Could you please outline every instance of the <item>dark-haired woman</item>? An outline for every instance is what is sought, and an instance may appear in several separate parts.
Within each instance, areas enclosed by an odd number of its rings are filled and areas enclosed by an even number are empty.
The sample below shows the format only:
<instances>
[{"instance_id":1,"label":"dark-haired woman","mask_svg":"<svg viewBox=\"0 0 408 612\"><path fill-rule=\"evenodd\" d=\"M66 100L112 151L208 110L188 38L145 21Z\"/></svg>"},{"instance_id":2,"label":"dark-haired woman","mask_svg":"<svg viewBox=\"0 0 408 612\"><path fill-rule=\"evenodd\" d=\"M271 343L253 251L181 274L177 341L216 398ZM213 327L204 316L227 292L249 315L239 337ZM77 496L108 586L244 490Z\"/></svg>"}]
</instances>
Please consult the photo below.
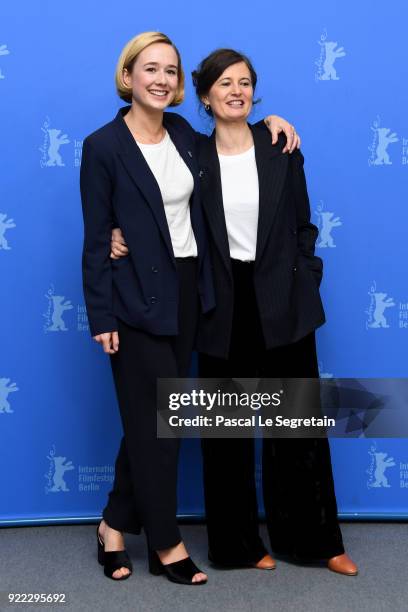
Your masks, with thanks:
<instances>
[{"instance_id":1,"label":"dark-haired woman","mask_svg":"<svg viewBox=\"0 0 408 612\"><path fill-rule=\"evenodd\" d=\"M80 182L84 223L83 268L84 293L92 337L109 353L124 433L116 461L114 484L97 531L98 558L107 577L117 580L127 579L132 571L132 564L124 547L123 532L139 534L143 527L147 537L150 571L155 574L165 574L169 580L183 584L203 584L208 578L191 560L182 541L177 521L177 475L178 441L156 438L156 379L162 377L175 377L187 375L195 339L198 316L214 307L214 293L204 220L201 207L195 133L186 120L174 113L163 113L167 107L181 104L184 94L184 77L179 52L167 36L158 32L144 32L129 41L121 52L116 71L116 85L119 96L131 105L119 109L115 119L84 138ZM113 261L109 258L111 231L119 223L130 249L130 256L121 261Z\"/></svg>"},{"instance_id":2,"label":"dark-haired woman","mask_svg":"<svg viewBox=\"0 0 408 612\"><path fill-rule=\"evenodd\" d=\"M252 108L257 76L248 58L232 50L221 49L209 55L193 75L196 91L206 110L215 120L215 129L210 139L201 141L199 159L202 170L202 201L208 224L217 304L214 310L201 316L199 331L199 376L204 377L220 377L319 378L314 332L325 320L319 289L322 273L322 260L313 254L318 229L310 222L310 209L303 167L303 155L297 150L289 157L282 154L280 145L271 145L265 128L250 126L246 120ZM273 551L300 561L325 559L330 569L348 575L356 575L357 567L345 553L338 519L328 438L264 438L263 443L262 468L263 493L268 533ZM253 439L202 439L204 484L210 558L220 566L250 565L269 569L273 568L259 534Z\"/></svg>"}]
</instances>

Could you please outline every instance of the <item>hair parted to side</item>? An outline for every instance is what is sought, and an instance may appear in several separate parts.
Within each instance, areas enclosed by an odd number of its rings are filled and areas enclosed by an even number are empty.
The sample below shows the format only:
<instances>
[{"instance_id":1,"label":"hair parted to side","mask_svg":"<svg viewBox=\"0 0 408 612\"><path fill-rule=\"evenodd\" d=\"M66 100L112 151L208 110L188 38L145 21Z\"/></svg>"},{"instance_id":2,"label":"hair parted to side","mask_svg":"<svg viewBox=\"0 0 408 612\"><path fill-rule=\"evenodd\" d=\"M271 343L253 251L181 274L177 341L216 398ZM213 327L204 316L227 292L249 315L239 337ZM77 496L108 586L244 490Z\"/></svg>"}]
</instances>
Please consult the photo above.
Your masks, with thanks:
<instances>
[{"instance_id":1,"label":"hair parted to side","mask_svg":"<svg viewBox=\"0 0 408 612\"><path fill-rule=\"evenodd\" d=\"M197 96L200 102L202 102L202 97L207 95L212 86L219 78L227 68L236 63L244 62L248 67L250 74L252 83L253 91L255 91L257 80L257 74L251 62L247 56L233 49L221 48L215 50L204 59L202 60L197 69L192 72L192 77ZM207 114L211 116L213 115L211 108L208 109L204 107ZM254 100L252 104L256 104L260 100Z\"/></svg>"},{"instance_id":2,"label":"hair parted to side","mask_svg":"<svg viewBox=\"0 0 408 612\"><path fill-rule=\"evenodd\" d=\"M182 67L180 54L177 48L169 38L169 37L160 32L149 31L139 34L133 38L126 44L121 53L118 61L115 73L115 83L117 92L119 97L126 102L132 103L132 89L126 86L123 80L123 70L126 68L131 74L135 62L139 54L147 47L155 43L164 43L172 46L177 55L178 61L178 85L175 97L169 106L177 106L184 100L184 85L185 81L184 72Z\"/></svg>"}]
</instances>

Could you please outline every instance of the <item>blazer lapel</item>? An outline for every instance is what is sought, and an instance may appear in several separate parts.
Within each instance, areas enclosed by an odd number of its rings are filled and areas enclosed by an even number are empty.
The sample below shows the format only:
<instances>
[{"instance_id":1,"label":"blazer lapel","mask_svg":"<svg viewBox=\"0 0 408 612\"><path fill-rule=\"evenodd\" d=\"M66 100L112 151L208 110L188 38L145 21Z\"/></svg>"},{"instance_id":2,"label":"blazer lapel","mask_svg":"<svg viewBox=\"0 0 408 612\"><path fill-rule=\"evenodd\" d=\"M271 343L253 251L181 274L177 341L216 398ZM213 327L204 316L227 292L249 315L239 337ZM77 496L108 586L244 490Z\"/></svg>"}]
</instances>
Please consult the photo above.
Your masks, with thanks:
<instances>
[{"instance_id":1,"label":"blazer lapel","mask_svg":"<svg viewBox=\"0 0 408 612\"><path fill-rule=\"evenodd\" d=\"M163 202L159 186L151 170L135 140L124 120L124 116L128 111L130 107L122 107L118 112L114 121L115 130L121 146L118 154L125 168L129 175L143 194L152 211L163 237L172 259L174 259L174 254Z\"/></svg>"},{"instance_id":2,"label":"blazer lapel","mask_svg":"<svg viewBox=\"0 0 408 612\"><path fill-rule=\"evenodd\" d=\"M224 211L222 195L222 188L220 168L215 139L215 129L209 138L200 140L200 167L201 189L204 211L207 217L209 229L212 234L223 261L228 270L231 271L229 244Z\"/></svg>"},{"instance_id":3,"label":"blazer lapel","mask_svg":"<svg viewBox=\"0 0 408 612\"><path fill-rule=\"evenodd\" d=\"M277 144L272 147L271 140L271 135L268 131L249 125L253 135L259 186L259 209L255 265L258 264L261 258L271 229L278 209L280 200L286 177L288 161L288 154L282 154Z\"/></svg>"}]
</instances>

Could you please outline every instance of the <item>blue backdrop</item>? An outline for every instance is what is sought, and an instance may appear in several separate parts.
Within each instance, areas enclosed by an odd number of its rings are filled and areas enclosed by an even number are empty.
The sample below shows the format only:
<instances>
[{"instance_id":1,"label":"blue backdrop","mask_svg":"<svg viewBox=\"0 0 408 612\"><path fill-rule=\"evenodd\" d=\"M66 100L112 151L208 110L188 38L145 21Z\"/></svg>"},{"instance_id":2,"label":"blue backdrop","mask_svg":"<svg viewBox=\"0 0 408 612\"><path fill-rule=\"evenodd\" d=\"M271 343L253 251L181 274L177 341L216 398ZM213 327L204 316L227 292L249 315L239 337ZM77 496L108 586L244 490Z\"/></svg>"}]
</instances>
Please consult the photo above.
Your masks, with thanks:
<instances>
[{"instance_id":1,"label":"blue backdrop","mask_svg":"<svg viewBox=\"0 0 408 612\"><path fill-rule=\"evenodd\" d=\"M408 332L407 239L408 107L404 42L407 36L408 8L406 1L341 3L319 0L312 5L296 0L288 4L258 0L241 5L212 1L194 4L179 1L147 3L53 2L35 3L3 0L1 12L0 49L0 121L2 142L0 218L0 249L2 345L0 360L0 523L93 519L100 514L113 480L113 465L122 432L108 357L89 335L81 283L82 220L79 192L79 169L83 137L112 119L123 102L115 95L113 74L123 44L142 30L159 30L168 34L180 48L187 77L186 102L178 109L198 130L211 131L210 121L199 112L189 75L201 59L216 47L230 46L249 54L258 73L261 102L253 112L253 121L273 112L293 122L302 137L313 222L320 227L317 254L323 258L325 269L322 291L328 322L317 334L321 375L340 377L405 377ZM408 447L406 439L359 439L330 441L340 516L377 517L408 516ZM203 510L198 443L183 441L180 488L180 515L202 515Z\"/></svg>"}]
</instances>

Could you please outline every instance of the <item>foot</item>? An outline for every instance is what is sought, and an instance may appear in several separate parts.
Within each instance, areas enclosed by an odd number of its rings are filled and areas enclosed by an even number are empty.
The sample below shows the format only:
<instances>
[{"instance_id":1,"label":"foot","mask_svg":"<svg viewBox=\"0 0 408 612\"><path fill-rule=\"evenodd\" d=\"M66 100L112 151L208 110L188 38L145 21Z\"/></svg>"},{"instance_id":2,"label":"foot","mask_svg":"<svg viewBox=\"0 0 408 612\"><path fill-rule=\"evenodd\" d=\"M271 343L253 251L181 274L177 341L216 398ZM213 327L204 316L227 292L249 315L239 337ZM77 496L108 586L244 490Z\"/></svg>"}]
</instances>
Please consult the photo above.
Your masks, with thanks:
<instances>
[{"instance_id":1,"label":"foot","mask_svg":"<svg viewBox=\"0 0 408 612\"><path fill-rule=\"evenodd\" d=\"M188 553L183 542L180 542L179 544L173 547L166 549L158 550L157 553L159 557L162 564L167 565L171 563L179 561L183 559L188 558ZM199 572L194 575L192 579L192 583L198 582L202 582L207 581L208 577L205 573Z\"/></svg>"},{"instance_id":2,"label":"foot","mask_svg":"<svg viewBox=\"0 0 408 612\"><path fill-rule=\"evenodd\" d=\"M261 560L254 564L254 567L258 569L267 570L271 570L276 568L276 563L273 559L269 554L266 554Z\"/></svg>"},{"instance_id":3,"label":"foot","mask_svg":"<svg viewBox=\"0 0 408 612\"><path fill-rule=\"evenodd\" d=\"M120 551L125 549L124 544L124 539L122 533L108 526L108 525L103 519L99 528L99 536L101 541L104 545L105 552ZM125 567L121 567L113 572L112 577L118 579L131 573L129 569Z\"/></svg>"},{"instance_id":4,"label":"foot","mask_svg":"<svg viewBox=\"0 0 408 612\"><path fill-rule=\"evenodd\" d=\"M333 571L339 573L346 575L358 575L358 569L356 565L348 556L346 553L330 558L328 562L328 568Z\"/></svg>"}]
</instances>

